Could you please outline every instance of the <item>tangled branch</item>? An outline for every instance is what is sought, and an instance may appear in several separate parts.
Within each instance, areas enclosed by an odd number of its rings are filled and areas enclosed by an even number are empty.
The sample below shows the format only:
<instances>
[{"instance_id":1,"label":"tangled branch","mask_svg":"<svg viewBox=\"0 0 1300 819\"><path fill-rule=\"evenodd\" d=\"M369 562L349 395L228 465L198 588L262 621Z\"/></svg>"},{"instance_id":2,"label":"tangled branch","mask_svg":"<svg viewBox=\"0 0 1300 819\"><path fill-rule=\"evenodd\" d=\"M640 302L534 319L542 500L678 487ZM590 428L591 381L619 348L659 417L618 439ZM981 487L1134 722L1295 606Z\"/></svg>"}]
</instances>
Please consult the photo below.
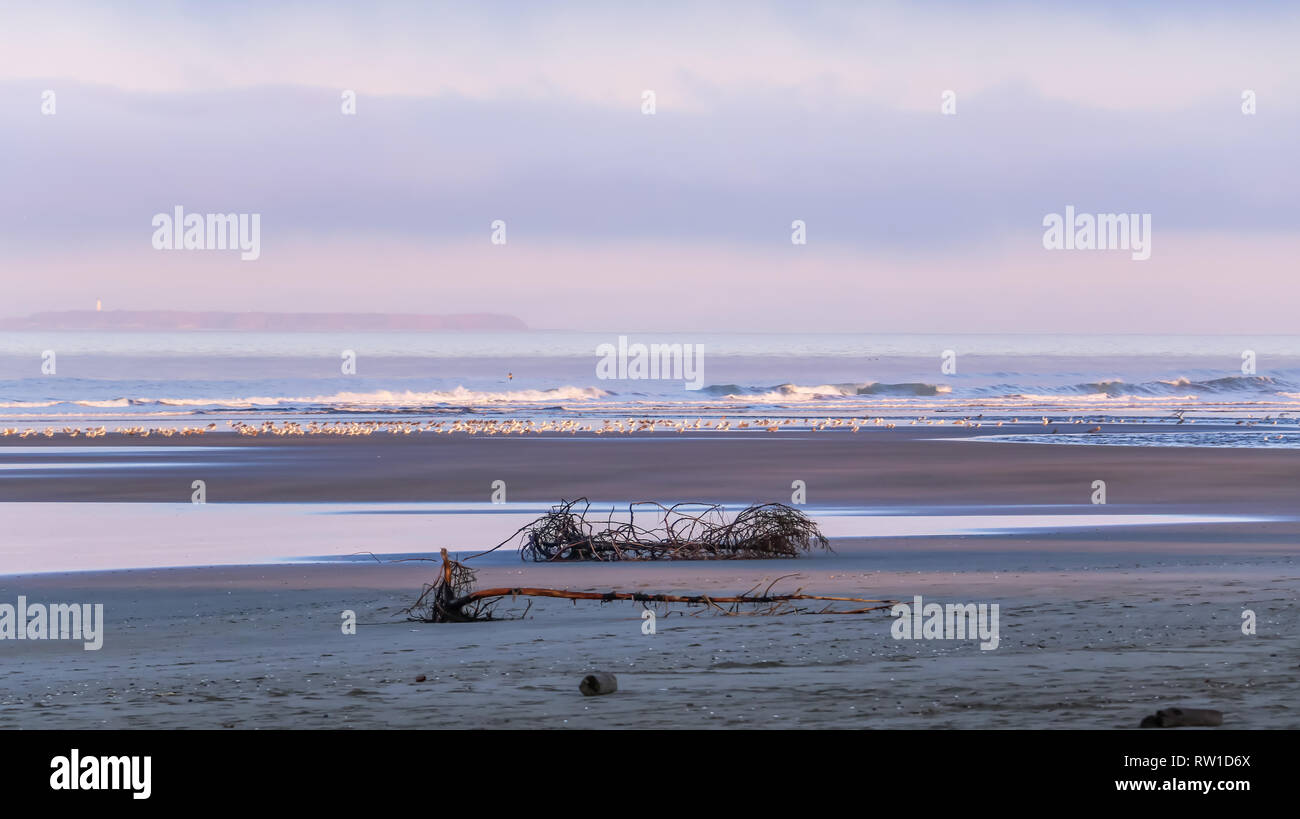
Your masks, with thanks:
<instances>
[{"instance_id":1,"label":"tangled branch","mask_svg":"<svg viewBox=\"0 0 1300 819\"><path fill-rule=\"evenodd\" d=\"M600 530L586 519L591 505L585 497L553 506L551 511L517 531L500 546L517 540L522 559L538 562L562 561L671 560L792 558L818 548L829 550L829 544L814 521L800 511L780 503L749 506L728 521L721 505L682 503L667 507L655 502L629 503L627 523L615 523L611 517ZM650 525L638 524L638 511L645 522L647 508L652 514Z\"/></svg>"}]
</instances>

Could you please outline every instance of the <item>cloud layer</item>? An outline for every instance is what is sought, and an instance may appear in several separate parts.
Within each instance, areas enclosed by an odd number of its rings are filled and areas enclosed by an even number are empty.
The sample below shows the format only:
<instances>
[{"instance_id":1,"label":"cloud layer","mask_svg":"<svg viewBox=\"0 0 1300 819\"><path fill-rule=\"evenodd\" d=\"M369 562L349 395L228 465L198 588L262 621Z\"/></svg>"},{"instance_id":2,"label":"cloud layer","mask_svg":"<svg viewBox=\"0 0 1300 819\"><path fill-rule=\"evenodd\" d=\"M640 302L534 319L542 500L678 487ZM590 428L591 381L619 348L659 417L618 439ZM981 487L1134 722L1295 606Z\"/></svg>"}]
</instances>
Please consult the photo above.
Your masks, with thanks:
<instances>
[{"instance_id":1,"label":"cloud layer","mask_svg":"<svg viewBox=\"0 0 1300 819\"><path fill-rule=\"evenodd\" d=\"M515 4L381 6L364 14L315 5L240 6L216 19L202 3L170 10L18 7L0 32L0 158L6 189L0 208L8 314L83 306L97 297L123 308L376 309L512 310L534 326L787 329L1199 331L1291 330L1285 314L1217 295L1228 284L1269 287L1274 305L1300 294L1294 279L1300 182L1293 149L1300 132L1300 16L1280 5L1231 14L1191 3L1133 13L1103 4L1082 10L1007 2L975 9L947 4L775 6L563 6L520 13ZM149 248L151 217L178 204L190 211L262 213L262 259L251 264L205 252L160 253ZM1043 250L1041 219L1070 205L1083 212L1152 213L1155 246L1150 262L1105 252L1056 254ZM1042 277L1063 272L1106 289L1053 304ZM256 280L231 306L203 280L214 273L227 281ZM508 223L508 246L490 245L490 222ZM340 114L342 89L357 91L357 115ZM796 218L807 223L808 245L789 243ZM941 92L955 91L957 115L940 114ZM1241 114L1244 89L1255 91L1257 114ZM645 89L656 91L656 114L640 113ZM56 93L56 115L40 114L45 90ZM957 310L941 305L945 296L970 290ZM862 327L862 315L892 326Z\"/></svg>"}]
</instances>

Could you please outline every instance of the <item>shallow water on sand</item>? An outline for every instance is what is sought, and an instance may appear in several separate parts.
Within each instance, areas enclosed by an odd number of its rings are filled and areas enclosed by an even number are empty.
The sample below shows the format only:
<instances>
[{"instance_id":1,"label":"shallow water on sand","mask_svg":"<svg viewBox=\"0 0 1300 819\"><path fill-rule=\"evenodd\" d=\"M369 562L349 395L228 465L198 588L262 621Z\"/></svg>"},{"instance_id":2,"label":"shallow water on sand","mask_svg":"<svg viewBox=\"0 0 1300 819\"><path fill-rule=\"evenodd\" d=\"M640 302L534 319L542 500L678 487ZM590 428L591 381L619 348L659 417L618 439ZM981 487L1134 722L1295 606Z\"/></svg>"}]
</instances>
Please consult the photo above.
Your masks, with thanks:
<instances>
[{"instance_id":1,"label":"shallow water on sand","mask_svg":"<svg viewBox=\"0 0 1300 819\"><path fill-rule=\"evenodd\" d=\"M257 564L294 560L331 560L351 555L425 555L444 547L451 551L475 552L494 546L551 508L547 504L381 503L0 503L0 529L8 533L0 550L0 574L188 566ZM1155 514L1124 511L1118 506L1099 514L1094 507L987 507L972 515L969 510L928 508L806 507L806 511L829 538L910 538L1045 533L1108 527L1145 527L1194 524L1224 526L1289 518L1234 515ZM588 518L595 526L626 519L627 502L594 504Z\"/></svg>"}]
</instances>

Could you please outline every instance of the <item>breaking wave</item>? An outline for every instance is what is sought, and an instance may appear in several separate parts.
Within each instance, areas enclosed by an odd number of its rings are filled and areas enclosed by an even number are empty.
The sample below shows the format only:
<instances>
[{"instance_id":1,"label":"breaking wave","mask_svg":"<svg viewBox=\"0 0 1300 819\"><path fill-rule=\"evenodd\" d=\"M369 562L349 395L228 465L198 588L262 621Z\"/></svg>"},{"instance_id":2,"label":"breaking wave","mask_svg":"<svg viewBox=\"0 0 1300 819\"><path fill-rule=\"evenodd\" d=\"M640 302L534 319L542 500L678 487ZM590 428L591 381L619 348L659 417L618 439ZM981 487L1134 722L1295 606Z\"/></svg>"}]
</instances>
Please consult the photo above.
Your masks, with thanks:
<instances>
[{"instance_id":1,"label":"breaking wave","mask_svg":"<svg viewBox=\"0 0 1300 819\"><path fill-rule=\"evenodd\" d=\"M77 401L24 401L0 402L0 408L29 409L61 406L105 409L135 407L159 407L260 408L293 407L370 406L376 407L471 406L503 404L526 404L597 400L611 394L596 387L565 386L553 389L529 389L505 391L475 391L460 387L445 391L402 391L340 392L328 395L306 396L285 396L130 398Z\"/></svg>"},{"instance_id":2,"label":"breaking wave","mask_svg":"<svg viewBox=\"0 0 1300 819\"><path fill-rule=\"evenodd\" d=\"M733 384L708 386L701 391L707 394L740 400L751 400L756 402L803 400L822 398L870 396L929 397L948 393L952 390L949 386L924 383L901 383L891 384L868 382L862 383L828 384L807 386L790 383L763 387L743 387Z\"/></svg>"},{"instance_id":3,"label":"breaking wave","mask_svg":"<svg viewBox=\"0 0 1300 819\"><path fill-rule=\"evenodd\" d=\"M1274 394L1300 386L1284 380L1266 376L1253 375L1249 376L1232 376L1203 380L1196 380L1183 377L1167 380L1158 380L1134 383L1128 383L1118 379L1077 384L1064 388L1061 392L1065 394L1084 395L1099 394L1113 396L1172 396L1218 394L1263 393ZM1034 392L1051 394L1056 391L1037 388Z\"/></svg>"}]
</instances>

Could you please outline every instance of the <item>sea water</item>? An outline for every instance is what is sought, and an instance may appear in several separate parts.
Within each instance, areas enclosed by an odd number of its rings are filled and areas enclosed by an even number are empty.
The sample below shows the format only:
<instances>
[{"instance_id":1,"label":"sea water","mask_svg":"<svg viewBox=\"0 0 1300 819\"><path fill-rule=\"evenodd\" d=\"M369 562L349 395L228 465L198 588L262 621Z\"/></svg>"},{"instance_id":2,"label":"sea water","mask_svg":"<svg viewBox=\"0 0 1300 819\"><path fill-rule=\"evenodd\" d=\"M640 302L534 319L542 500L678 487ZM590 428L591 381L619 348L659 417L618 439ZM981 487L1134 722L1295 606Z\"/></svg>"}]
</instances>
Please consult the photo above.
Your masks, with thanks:
<instances>
[{"instance_id":1,"label":"sea water","mask_svg":"<svg viewBox=\"0 0 1300 819\"><path fill-rule=\"evenodd\" d=\"M1300 406L1300 336L1084 335L594 333L538 330L513 332L372 332L274 333L227 331L155 332L0 332L0 424L106 423L158 419L183 421L314 416L377 417L408 415L546 417L914 417L937 413L1008 420L1073 414L1092 419L1265 419L1294 425ZM601 366L602 351L622 336L631 344L688 345L700 354L701 371L695 385L671 378L608 377L628 370ZM47 352L55 353L53 372L42 372Z\"/></svg>"}]
</instances>

